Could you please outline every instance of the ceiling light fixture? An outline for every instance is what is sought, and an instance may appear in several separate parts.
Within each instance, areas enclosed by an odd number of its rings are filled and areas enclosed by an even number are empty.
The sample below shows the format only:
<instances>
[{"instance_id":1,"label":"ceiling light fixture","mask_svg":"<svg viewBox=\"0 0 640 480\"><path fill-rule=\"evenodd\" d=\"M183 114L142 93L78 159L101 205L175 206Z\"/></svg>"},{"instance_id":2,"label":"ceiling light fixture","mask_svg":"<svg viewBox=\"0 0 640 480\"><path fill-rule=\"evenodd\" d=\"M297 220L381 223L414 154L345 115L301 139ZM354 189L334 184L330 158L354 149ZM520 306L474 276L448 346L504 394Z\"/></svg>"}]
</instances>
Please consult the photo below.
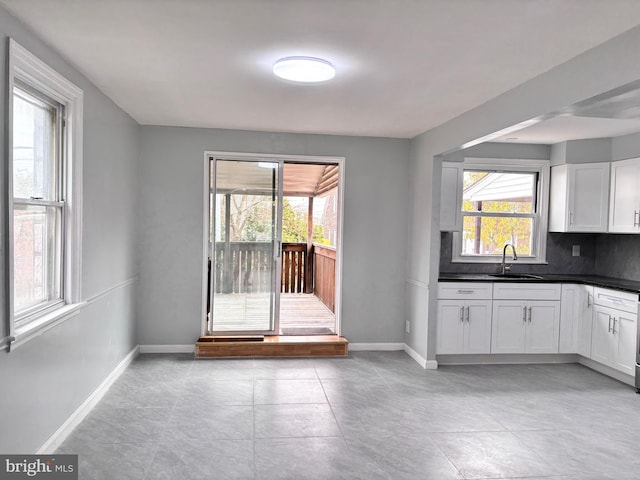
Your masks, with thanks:
<instances>
[{"instance_id":1,"label":"ceiling light fixture","mask_svg":"<svg viewBox=\"0 0 640 480\"><path fill-rule=\"evenodd\" d=\"M284 79L296 82L306 83L325 82L335 77L335 69L330 62L319 58L300 56L284 57L276 62L273 67L273 73L277 76Z\"/></svg>"}]
</instances>

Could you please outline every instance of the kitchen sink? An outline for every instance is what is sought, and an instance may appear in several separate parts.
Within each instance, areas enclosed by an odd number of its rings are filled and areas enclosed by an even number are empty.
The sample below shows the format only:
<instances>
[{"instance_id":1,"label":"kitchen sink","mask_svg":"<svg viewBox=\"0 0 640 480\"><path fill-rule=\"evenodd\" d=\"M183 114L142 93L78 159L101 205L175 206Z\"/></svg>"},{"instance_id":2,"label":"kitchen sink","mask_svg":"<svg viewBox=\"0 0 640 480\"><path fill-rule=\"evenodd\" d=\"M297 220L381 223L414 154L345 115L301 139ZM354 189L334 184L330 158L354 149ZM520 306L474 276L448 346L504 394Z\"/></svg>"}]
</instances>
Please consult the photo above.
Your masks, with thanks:
<instances>
[{"instance_id":1,"label":"kitchen sink","mask_svg":"<svg viewBox=\"0 0 640 480\"><path fill-rule=\"evenodd\" d=\"M519 279L543 279L543 277L538 275L530 274L505 273L504 274L500 273L501 274L490 274L489 276L498 278Z\"/></svg>"}]
</instances>

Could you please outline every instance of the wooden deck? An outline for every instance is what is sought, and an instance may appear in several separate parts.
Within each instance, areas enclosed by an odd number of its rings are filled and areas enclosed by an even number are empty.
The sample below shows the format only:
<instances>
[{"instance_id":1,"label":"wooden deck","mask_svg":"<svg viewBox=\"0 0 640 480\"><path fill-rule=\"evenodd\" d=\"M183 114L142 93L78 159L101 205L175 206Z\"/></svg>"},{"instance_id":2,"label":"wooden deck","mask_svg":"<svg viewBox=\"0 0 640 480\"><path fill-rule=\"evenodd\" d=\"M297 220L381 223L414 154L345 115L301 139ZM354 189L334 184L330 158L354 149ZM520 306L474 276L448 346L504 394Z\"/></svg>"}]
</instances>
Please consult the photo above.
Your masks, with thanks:
<instances>
[{"instance_id":1,"label":"wooden deck","mask_svg":"<svg viewBox=\"0 0 640 480\"><path fill-rule=\"evenodd\" d=\"M217 293L214 302L214 329L218 335L228 331L257 331L269 329L269 312L268 308L270 299L268 294L260 293L249 294L245 293L225 294ZM295 330L300 335L300 329L322 329L317 331L323 333L335 333L335 316L314 294L294 293L283 293L280 297L280 335L285 335Z\"/></svg>"}]
</instances>

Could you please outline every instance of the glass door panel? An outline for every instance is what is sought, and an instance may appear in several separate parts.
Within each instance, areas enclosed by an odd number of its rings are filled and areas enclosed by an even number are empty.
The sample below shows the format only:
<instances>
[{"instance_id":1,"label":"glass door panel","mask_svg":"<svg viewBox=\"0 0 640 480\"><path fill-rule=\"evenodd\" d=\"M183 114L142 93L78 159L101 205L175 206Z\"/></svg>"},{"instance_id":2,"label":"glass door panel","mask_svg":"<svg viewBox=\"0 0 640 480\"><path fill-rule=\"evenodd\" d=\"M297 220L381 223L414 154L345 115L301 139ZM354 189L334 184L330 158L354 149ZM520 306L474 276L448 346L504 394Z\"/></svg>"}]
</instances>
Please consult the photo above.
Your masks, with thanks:
<instances>
[{"instance_id":1,"label":"glass door panel","mask_svg":"<svg viewBox=\"0 0 640 480\"><path fill-rule=\"evenodd\" d=\"M210 213L212 228L211 283L212 287L211 330L216 334L243 333L273 334L277 333L277 304L279 292L279 264L280 250L278 212L281 196L281 164L277 162L218 160L212 166L212 176L215 180Z\"/></svg>"}]
</instances>

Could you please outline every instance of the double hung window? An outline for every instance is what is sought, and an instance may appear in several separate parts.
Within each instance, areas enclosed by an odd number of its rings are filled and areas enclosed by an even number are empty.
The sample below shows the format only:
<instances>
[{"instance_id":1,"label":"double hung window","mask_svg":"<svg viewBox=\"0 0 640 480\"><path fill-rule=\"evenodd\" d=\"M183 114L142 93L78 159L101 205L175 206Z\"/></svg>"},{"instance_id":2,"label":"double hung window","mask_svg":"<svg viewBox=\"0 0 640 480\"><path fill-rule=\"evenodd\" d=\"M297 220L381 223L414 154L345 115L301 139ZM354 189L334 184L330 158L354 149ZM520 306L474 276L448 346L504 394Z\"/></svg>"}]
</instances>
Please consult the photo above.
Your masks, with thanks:
<instances>
[{"instance_id":1,"label":"double hung window","mask_svg":"<svg viewBox=\"0 0 640 480\"><path fill-rule=\"evenodd\" d=\"M505 244L509 243L515 246L520 261L526 263L545 263L547 223L549 168L548 162L531 160L465 159L462 180L462 231L454 233L454 261L467 262L496 262L501 257Z\"/></svg>"},{"instance_id":2,"label":"double hung window","mask_svg":"<svg viewBox=\"0 0 640 480\"><path fill-rule=\"evenodd\" d=\"M8 294L9 306L8 333L0 347L14 343L18 345L43 329L67 318L78 310L80 303L82 191L82 115L83 93L80 89L10 38L9 49L9 109L8 122L10 147L8 151L9 178L8 199L8 255L5 259L9 272Z\"/></svg>"}]
</instances>

